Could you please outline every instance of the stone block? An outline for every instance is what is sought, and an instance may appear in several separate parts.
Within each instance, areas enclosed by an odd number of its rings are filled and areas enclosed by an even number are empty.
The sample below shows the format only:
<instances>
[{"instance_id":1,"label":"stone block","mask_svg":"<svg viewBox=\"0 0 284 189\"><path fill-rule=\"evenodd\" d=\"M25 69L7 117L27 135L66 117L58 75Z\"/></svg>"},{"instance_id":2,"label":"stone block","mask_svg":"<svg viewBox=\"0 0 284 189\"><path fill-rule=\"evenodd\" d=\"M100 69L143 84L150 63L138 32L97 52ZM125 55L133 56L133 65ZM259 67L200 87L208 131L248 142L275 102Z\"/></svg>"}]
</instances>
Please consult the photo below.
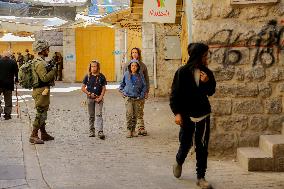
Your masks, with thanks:
<instances>
[{"instance_id":1,"label":"stone block","mask_svg":"<svg viewBox=\"0 0 284 189\"><path fill-rule=\"evenodd\" d=\"M219 153L219 155L223 154L227 154L228 155L234 152L232 151L235 150L234 145L235 138L233 133L226 132L226 133L215 132L211 134L210 139L210 146L209 144L210 151L217 153Z\"/></svg>"},{"instance_id":2,"label":"stone block","mask_svg":"<svg viewBox=\"0 0 284 189\"><path fill-rule=\"evenodd\" d=\"M284 135L262 135L260 136L259 145L260 149L269 154L270 156L275 157L284 157Z\"/></svg>"},{"instance_id":3,"label":"stone block","mask_svg":"<svg viewBox=\"0 0 284 189\"><path fill-rule=\"evenodd\" d=\"M235 77L236 75L236 80L240 81L244 81L245 77L245 73L243 68L236 68Z\"/></svg>"},{"instance_id":4,"label":"stone block","mask_svg":"<svg viewBox=\"0 0 284 189\"><path fill-rule=\"evenodd\" d=\"M284 115L282 114L273 114L269 115L269 117L267 131L268 134L277 134L281 132L282 124L284 121Z\"/></svg>"},{"instance_id":5,"label":"stone block","mask_svg":"<svg viewBox=\"0 0 284 189\"><path fill-rule=\"evenodd\" d=\"M259 114L264 113L264 109L262 104L260 100L238 100L233 102L233 113L242 114Z\"/></svg>"},{"instance_id":6,"label":"stone block","mask_svg":"<svg viewBox=\"0 0 284 189\"><path fill-rule=\"evenodd\" d=\"M272 85L269 83L260 83L262 84L258 84L259 96L263 97L264 98L270 97L272 93Z\"/></svg>"},{"instance_id":7,"label":"stone block","mask_svg":"<svg viewBox=\"0 0 284 189\"><path fill-rule=\"evenodd\" d=\"M226 132L230 132L234 131L235 132L239 132L247 130L248 126L248 121L249 121L247 116L243 116L242 115L238 116L222 117L217 117L216 120L216 124L218 125L218 129Z\"/></svg>"},{"instance_id":8,"label":"stone block","mask_svg":"<svg viewBox=\"0 0 284 189\"><path fill-rule=\"evenodd\" d=\"M220 83L222 84L217 83L215 95L214 93L214 97L220 98L223 97L233 97L234 95L233 91L233 87L231 85Z\"/></svg>"},{"instance_id":9,"label":"stone block","mask_svg":"<svg viewBox=\"0 0 284 189\"><path fill-rule=\"evenodd\" d=\"M229 5L225 5L223 6L218 8L217 16L223 18L236 18L238 17L240 13L240 9L238 8L233 8L233 7Z\"/></svg>"},{"instance_id":10,"label":"stone block","mask_svg":"<svg viewBox=\"0 0 284 189\"><path fill-rule=\"evenodd\" d=\"M279 98L271 98L266 100L265 103L265 113L272 114L278 114L282 112L282 98L278 97Z\"/></svg>"},{"instance_id":11,"label":"stone block","mask_svg":"<svg viewBox=\"0 0 284 189\"><path fill-rule=\"evenodd\" d=\"M241 132L236 133L236 141L239 141L235 144L239 147L258 147L259 141L259 136L263 133L256 131L251 131L250 127L248 127L248 129Z\"/></svg>"},{"instance_id":12,"label":"stone block","mask_svg":"<svg viewBox=\"0 0 284 189\"><path fill-rule=\"evenodd\" d=\"M238 148L237 151L237 158L241 166L248 171L273 171L274 169L274 159L268 154L264 152L261 149L257 148L247 147L245 148Z\"/></svg>"},{"instance_id":13,"label":"stone block","mask_svg":"<svg viewBox=\"0 0 284 189\"><path fill-rule=\"evenodd\" d=\"M265 73L265 69L261 66L256 66L254 67L250 70L245 73L245 78L250 81L263 81L266 77Z\"/></svg>"},{"instance_id":14,"label":"stone block","mask_svg":"<svg viewBox=\"0 0 284 189\"><path fill-rule=\"evenodd\" d=\"M199 3L194 3L193 6L193 15L195 19L200 20L205 20L211 17L212 11L212 3L208 3L198 2Z\"/></svg>"},{"instance_id":15,"label":"stone block","mask_svg":"<svg viewBox=\"0 0 284 189\"><path fill-rule=\"evenodd\" d=\"M232 111L232 100L222 100L212 99L214 100L210 100L211 105L212 109L212 112L216 115L230 115Z\"/></svg>"},{"instance_id":16,"label":"stone block","mask_svg":"<svg viewBox=\"0 0 284 189\"><path fill-rule=\"evenodd\" d=\"M284 80L284 68L273 68L271 71L269 81L273 82L282 81Z\"/></svg>"},{"instance_id":17,"label":"stone block","mask_svg":"<svg viewBox=\"0 0 284 189\"><path fill-rule=\"evenodd\" d=\"M284 2L281 2L276 5L277 6L272 7L271 12L275 13L280 16L283 16L284 14Z\"/></svg>"},{"instance_id":18,"label":"stone block","mask_svg":"<svg viewBox=\"0 0 284 189\"><path fill-rule=\"evenodd\" d=\"M268 15L268 11L269 9L265 6L252 6L254 7L249 6L251 7L246 7L241 10L241 14L244 19L250 20L252 19L266 17Z\"/></svg>"},{"instance_id":19,"label":"stone block","mask_svg":"<svg viewBox=\"0 0 284 189\"><path fill-rule=\"evenodd\" d=\"M257 84L235 84L232 89L233 94L237 97L255 97L257 96L259 92L258 93L258 88Z\"/></svg>"},{"instance_id":20,"label":"stone block","mask_svg":"<svg viewBox=\"0 0 284 189\"><path fill-rule=\"evenodd\" d=\"M284 172L284 156L279 156L281 157L276 157L274 161L275 162L274 167L275 167L275 171Z\"/></svg>"},{"instance_id":21,"label":"stone block","mask_svg":"<svg viewBox=\"0 0 284 189\"><path fill-rule=\"evenodd\" d=\"M209 65L213 64L212 63L216 64L220 66L224 66L225 62L224 64L224 60L225 48L212 48L211 47L209 56L208 60L210 63ZM218 70L220 70L219 66L217 69ZM221 39L216 39L219 40L223 40ZM216 43L215 41L214 43Z\"/></svg>"},{"instance_id":22,"label":"stone block","mask_svg":"<svg viewBox=\"0 0 284 189\"><path fill-rule=\"evenodd\" d=\"M224 81L231 80L233 77L235 73L235 68L232 66L231 66L224 68L220 67L215 70L214 69L214 74L216 81Z\"/></svg>"},{"instance_id":23,"label":"stone block","mask_svg":"<svg viewBox=\"0 0 284 189\"><path fill-rule=\"evenodd\" d=\"M263 115L254 115L256 116L251 116L249 122L249 127L250 131L254 132L258 132L265 131L267 129L268 125L268 117Z\"/></svg>"}]
</instances>

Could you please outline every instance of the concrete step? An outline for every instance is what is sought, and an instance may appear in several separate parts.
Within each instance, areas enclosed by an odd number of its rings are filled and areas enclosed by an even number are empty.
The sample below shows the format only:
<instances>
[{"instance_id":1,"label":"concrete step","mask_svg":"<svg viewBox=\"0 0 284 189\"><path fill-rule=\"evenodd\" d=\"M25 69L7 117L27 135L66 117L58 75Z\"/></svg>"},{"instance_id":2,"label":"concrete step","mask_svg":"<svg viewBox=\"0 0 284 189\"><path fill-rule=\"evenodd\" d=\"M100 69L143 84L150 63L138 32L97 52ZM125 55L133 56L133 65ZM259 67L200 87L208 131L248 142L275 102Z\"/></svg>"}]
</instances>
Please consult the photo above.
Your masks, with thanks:
<instances>
[{"instance_id":1,"label":"concrete step","mask_svg":"<svg viewBox=\"0 0 284 189\"><path fill-rule=\"evenodd\" d=\"M270 155L271 156L275 158L282 157L284 157L284 135L261 135L259 141L259 148Z\"/></svg>"},{"instance_id":2,"label":"concrete step","mask_svg":"<svg viewBox=\"0 0 284 189\"><path fill-rule=\"evenodd\" d=\"M274 160L272 156L267 153L266 153L259 148L251 147L243 147L237 149L237 157L240 164L243 168L249 171L273 171L274 169Z\"/></svg>"}]
</instances>

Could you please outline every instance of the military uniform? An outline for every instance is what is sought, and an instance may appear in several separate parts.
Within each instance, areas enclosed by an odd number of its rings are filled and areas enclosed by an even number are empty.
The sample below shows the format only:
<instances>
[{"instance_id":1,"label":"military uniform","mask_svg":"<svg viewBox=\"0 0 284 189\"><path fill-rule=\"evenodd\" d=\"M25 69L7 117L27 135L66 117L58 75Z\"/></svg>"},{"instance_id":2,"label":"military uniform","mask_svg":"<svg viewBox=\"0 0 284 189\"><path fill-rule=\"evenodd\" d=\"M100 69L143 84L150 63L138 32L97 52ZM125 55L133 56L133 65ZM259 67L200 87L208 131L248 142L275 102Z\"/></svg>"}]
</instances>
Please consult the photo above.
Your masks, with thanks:
<instances>
[{"instance_id":1,"label":"military uniform","mask_svg":"<svg viewBox=\"0 0 284 189\"><path fill-rule=\"evenodd\" d=\"M49 89L47 94L42 93L48 88L50 88L50 86L54 85L54 81L56 72L56 67L54 67L50 70L51 69L47 69L48 65L48 62L44 61L44 56L40 56L34 59L32 63L34 64L34 70L38 77L38 81L37 85L33 87L33 89L32 96L35 102L36 114L35 119L33 123L33 130L31 135L30 140L31 143L40 144L45 143L42 141L52 140L55 138L51 136L46 132L45 128L47 117L47 112L49 108L50 100L50 94ZM37 41L33 46L35 52L40 52L48 48L49 47L47 42L45 41ZM42 131L41 132L41 140L38 136L38 130Z\"/></svg>"},{"instance_id":2,"label":"military uniform","mask_svg":"<svg viewBox=\"0 0 284 189\"><path fill-rule=\"evenodd\" d=\"M57 73L58 77L58 81L62 81L62 77L63 65L63 60L62 56L58 56L57 60L57 64L58 68L57 66L58 72Z\"/></svg>"},{"instance_id":3,"label":"military uniform","mask_svg":"<svg viewBox=\"0 0 284 189\"><path fill-rule=\"evenodd\" d=\"M32 95L35 101L35 107L37 111L36 117L33 126L39 128L44 125L47 118L47 112L49 108L50 100L50 94L44 95L42 95L42 93L45 89L45 88L50 86L53 85L55 76L56 70L54 69L49 72L46 71L47 62L40 57L37 57L33 62L35 65L35 71L37 74L39 78L39 86L34 88L33 87L33 91Z\"/></svg>"}]
</instances>

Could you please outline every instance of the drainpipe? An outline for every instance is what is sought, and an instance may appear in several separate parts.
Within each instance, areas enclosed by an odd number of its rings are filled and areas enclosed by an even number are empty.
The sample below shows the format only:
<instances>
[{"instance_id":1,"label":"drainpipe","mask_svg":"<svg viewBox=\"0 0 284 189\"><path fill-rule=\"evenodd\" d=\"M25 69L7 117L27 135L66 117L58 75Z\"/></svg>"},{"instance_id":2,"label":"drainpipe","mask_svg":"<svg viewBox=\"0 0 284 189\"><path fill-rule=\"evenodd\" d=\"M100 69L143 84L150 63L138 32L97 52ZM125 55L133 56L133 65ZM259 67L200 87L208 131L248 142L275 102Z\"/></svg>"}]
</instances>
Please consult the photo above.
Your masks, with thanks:
<instances>
[{"instance_id":1,"label":"drainpipe","mask_svg":"<svg viewBox=\"0 0 284 189\"><path fill-rule=\"evenodd\" d=\"M193 15L192 17L193 13L193 4L192 0L187 0L189 1L185 1L186 5L187 23L188 22L187 24L188 28L188 43L191 43L192 41L192 31L193 19Z\"/></svg>"},{"instance_id":2,"label":"drainpipe","mask_svg":"<svg viewBox=\"0 0 284 189\"><path fill-rule=\"evenodd\" d=\"M124 56L125 54L124 59L124 63L126 66L127 60L127 30L125 27L124 38Z\"/></svg>"},{"instance_id":3,"label":"drainpipe","mask_svg":"<svg viewBox=\"0 0 284 189\"><path fill-rule=\"evenodd\" d=\"M158 88L157 83L157 69L156 54L156 47L155 32L155 24L152 24L153 40L153 62L154 76L153 75L154 79L154 88L156 89Z\"/></svg>"},{"instance_id":4,"label":"drainpipe","mask_svg":"<svg viewBox=\"0 0 284 189\"><path fill-rule=\"evenodd\" d=\"M124 32L124 52L125 56L124 59L124 63L127 63L127 30L125 27Z\"/></svg>"}]
</instances>

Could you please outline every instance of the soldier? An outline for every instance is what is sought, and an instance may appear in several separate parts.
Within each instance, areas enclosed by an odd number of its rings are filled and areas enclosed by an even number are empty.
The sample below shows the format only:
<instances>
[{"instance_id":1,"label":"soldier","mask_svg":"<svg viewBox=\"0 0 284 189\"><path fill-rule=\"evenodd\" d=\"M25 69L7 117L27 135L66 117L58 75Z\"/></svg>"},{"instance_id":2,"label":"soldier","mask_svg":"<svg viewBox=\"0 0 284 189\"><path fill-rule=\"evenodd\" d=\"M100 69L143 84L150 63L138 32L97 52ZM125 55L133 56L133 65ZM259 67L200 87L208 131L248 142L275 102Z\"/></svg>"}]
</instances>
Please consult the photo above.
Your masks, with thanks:
<instances>
[{"instance_id":1,"label":"soldier","mask_svg":"<svg viewBox=\"0 0 284 189\"><path fill-rule=\"evenodd\" d=\"M15 63L16 61L15 53L13 52L10 57Z\"/></svg>"},{"instance_id":2,"label":"soldier","mask_svg":"<svg viewBox=\"0 0 284 189\"><path fill-rule=\"evenodd\" d=\"M30 54L28 49L26 49L25 52L27 53L24 57L24 61L27 62L30 60L33 60L33 56L34 55Z\"/></svg>"},{"instance_id":3,"label":"soldier","mask_svg":"<svg viewBox=\"0 0 284 189\"><path fill-rule=\"evenodd\" d=\"M24 61L24 56L19 52L16 53L18 54L17 63L19 68L23 65Z\"/></svg>"},{"instance_id":4,"label":"soldier","mask_svg":"<svg viewBox=\"0 0 284 189\"><path fill-rule=\"evenodd\" d=\"M59 52L55 52L55 57L57 68L57 78L58 76L57 80L59 81L62 81L62 77L63 65L63 58Z\"/></svg>"},{"instance_id":5,"label":"soldier","mask_svg":"<svg viewBox=\"0 0 284 189\"><path fill-rule=\"evenodd\" d=\"M50 100L50 93L43 95L43 94L47 87L48 89L54 84L54 80L56 71L56 67L54 65L50 70L48 62L45 61L45 58L48 57L49 49L49 45L47 41L43 40L40 40L33 43L33 51L39 55L33 61L35 71L38 76L39 82L38 86L33 88L32 95L35 101L36 115L35 119L33 123L33 130L29 142L36 144L42 144L46 141L55 139L46 132L45 127L46 123L45 122L47 118L47 112L49 108ZM42 131L41 132L41 138L38 137L38 130Z\"/></svg>"}]
</instances>

